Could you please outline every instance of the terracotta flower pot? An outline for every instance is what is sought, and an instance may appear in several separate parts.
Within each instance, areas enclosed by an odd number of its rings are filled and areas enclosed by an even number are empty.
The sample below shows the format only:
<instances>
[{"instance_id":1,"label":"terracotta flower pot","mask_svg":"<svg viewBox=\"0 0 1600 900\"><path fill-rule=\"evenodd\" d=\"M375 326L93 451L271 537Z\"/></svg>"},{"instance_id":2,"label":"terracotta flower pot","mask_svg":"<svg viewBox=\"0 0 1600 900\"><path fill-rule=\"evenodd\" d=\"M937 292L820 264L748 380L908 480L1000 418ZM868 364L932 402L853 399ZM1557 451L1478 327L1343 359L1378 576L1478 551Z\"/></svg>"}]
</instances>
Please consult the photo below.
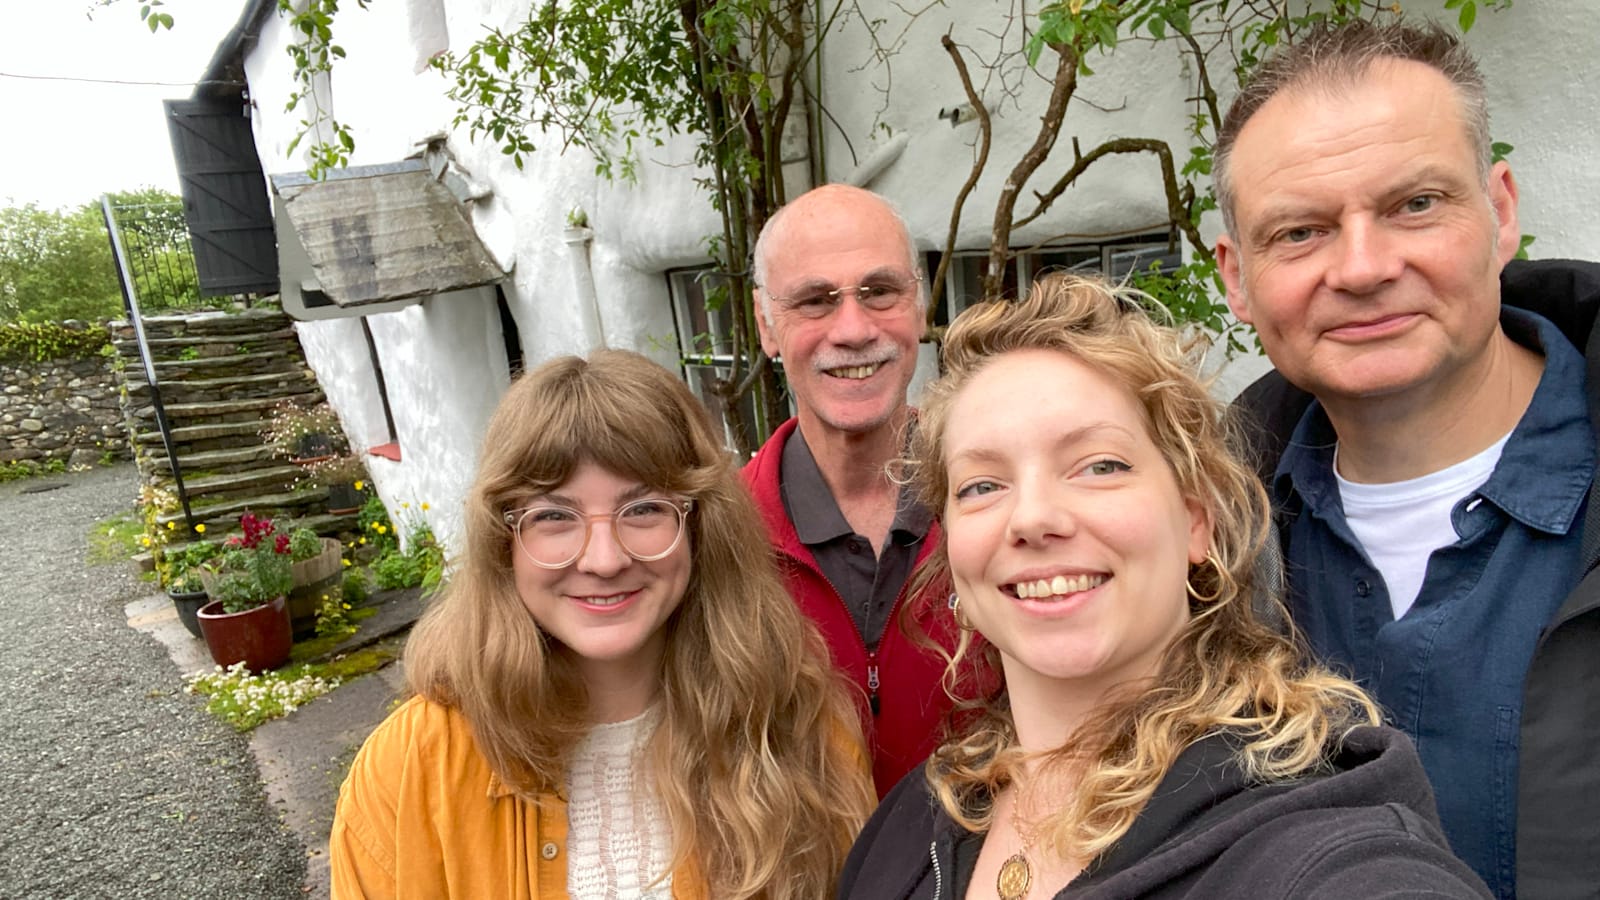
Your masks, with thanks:
<instances>
[{"instance_id":1,"label":"terracotta flower pot","mask_svg":"<svg viewBox=\"0 0 1600 900\"><path fill-rule=\"evenodd\" d=\"M214 662L225 668L242 661L253 673L280 667L288 661L292 644L292 634L286 599L280 596L265 605L237 613L224 613L220 601L214 601L201 608L197 614L200 628Z\"/></svg>"}]
</instances>

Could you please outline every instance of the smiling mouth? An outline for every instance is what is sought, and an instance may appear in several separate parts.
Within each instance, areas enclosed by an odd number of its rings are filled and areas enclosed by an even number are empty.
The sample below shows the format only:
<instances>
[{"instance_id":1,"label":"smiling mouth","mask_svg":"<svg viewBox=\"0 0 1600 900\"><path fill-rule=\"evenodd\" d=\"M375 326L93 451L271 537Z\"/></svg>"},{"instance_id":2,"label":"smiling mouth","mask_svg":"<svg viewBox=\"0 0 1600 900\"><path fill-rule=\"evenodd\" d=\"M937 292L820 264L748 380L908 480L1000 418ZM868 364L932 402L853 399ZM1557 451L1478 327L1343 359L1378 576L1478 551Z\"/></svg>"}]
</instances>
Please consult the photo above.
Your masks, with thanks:
<instances>
[{"instance_id":1,"label":"smiling mouth","mask_svg":"<svg viewBox=\"0 0 1600 900\"><path fill-rule=\"evenodd\" d=\"M824 370L825 374L837 378L852 380L862 380L871 376L883 366L882 362L865 365L842 367Z\"/></svg>"},{"instance_id":2,"label":"smiling mouth","mask_svg":"<svg viewBox=\"0 0 1600 900\"><path fill-rule=\"evenodd\" d=\"M585 605L597 607L607 607L619 605L631 597L633 592L629 591L605 596L574 596L574 600Z\"/></svg>"},{"instance_id":3,"label":"smiling mouth","mask_svg":"<svg viewBox=\"0 0 1600 900\"><path fill-rule=\"evenodd\" d=\"M1059 575L1053 578L1022 582L1002 586L1003 591L1018 599L1045 600L1087 591L1103 585L1111 577L1103 574L1085 574L1070 577Z\"/></svg>"}]
</instances>

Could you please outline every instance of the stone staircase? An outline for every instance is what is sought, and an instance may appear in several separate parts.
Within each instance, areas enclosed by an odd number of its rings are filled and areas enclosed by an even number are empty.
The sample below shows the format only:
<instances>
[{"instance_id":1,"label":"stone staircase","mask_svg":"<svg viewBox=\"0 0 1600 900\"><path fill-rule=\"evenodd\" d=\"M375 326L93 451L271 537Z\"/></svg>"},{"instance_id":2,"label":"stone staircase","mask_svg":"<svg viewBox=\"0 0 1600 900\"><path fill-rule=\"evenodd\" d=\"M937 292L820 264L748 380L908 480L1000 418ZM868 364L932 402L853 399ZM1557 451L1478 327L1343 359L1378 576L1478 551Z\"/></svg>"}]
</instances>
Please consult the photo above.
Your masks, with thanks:
<instances>
[{"instance_id":1,"label":"stone staircase","mask_svg":"<svg viewBox=\"0 0 1600 900\"><path fill-rule=\"evenodd\" d=\"M287 398L307 407L325 398L305 360L291 320L275 307L260 307L240 312L146 317L143 322L185 489L196 523L205 523L207 537L219 537L237 530L239 517L245 510L274 518L282 531L305 525L329 537L357 529L357 515L328 515L326 489L308 484L303 468L275 453L259 434L274 405ZM113 323L113 346L123 362L122 407L143 483L177 494L171 464L159 433L152 397L131 323ZM179 534L187 533L181 507L158 515L157 526L176 523Z\"/></svg>"}]
</instances>

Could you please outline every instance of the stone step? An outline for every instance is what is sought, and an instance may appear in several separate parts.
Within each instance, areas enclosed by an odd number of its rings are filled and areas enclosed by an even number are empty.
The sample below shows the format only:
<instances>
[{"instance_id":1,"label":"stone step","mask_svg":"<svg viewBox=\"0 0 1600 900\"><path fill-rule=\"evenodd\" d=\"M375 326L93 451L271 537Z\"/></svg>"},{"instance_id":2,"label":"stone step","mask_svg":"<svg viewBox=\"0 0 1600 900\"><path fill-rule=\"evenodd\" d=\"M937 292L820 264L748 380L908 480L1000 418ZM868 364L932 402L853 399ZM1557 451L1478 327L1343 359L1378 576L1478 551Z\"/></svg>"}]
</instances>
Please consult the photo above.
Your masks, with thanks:
<instances>
[{"instance_id":1,"label":"stone step","mask_svg":"<svg viewBox=\"0 0 1600 900\"><path fill-rule=\"evenodd\" d=\"M278 531L289 533L301 527L310 528L321 536L339 538L343 536L352 537L359 532L359 514L336 515L321 513L291 518L271 517ZM204 539L221 543L231 536L239 534L237 517L232 521L231 530L215 528L208 523ZM164 546L168 552L181 552L196 541L187 539L173 539ZM150 568L150 554L146 551L135 558L136 562L143 556L147 572ZM181 513L176 520L178 530L169 534L181 534L183 527Z\"/></svg>"},{"instance_id":2,"label":"stone step","mask_svg":"<svg viewBox=\"0 0 1600 900\"><path fill-rule=\"evenodd\" d=\"M225 422L259 422L269 417L271 408L284 398L273 397L188 403L163 403L170 421L183 425L219 424ZM147 431L154 431L154 405L145 405L134 410L133 417L146 427ZM298 403L318 403L323 399L319 386L314 386L312 393L292 395Z\"/></svg>"},{"instance_id":3,"label":"stone step","mask_svg":"<svg viewBox=\"0 0 1600 900\"><path fill-rule=\"evenodd\" d=\"M191 498L212 495L230 495L265 488L275 488L302 480L306 475L305 468L292 464L276 464L239 472L208 475L193 478L185 477L185 489Z\"/></svg>"},{"instance_id":4,"label":"stone step","mask_svg":"<svg viewBox=\"0 0 1600 900\"><path fill-rule=\"evenodd\" d=\"M281 399L287 396L299 397L319 388L310 369L298 369L293 371L213 378L188 379L183 381L162 381L160 390L164 402L177 404L188 403L215 402L251 398L266 398ZM129 380L126 385L130 401L140 403L148 402L151 396L149 383Z\"/></svg>"},{"instance_id":5,"label":"stone step","mask_svg":"<svg viewBox=\"0 0 1600 900\"><path fill-rule=\"evenodd\" d=\"M282 492L251 497L235 498L209 504L191 501L191 509L197 521L206 523L208 534L224 534L238 526L238 519L246 510L276 519L283 518L289 519L326 514L327 489L317 487L302 491ZM184 519L181 508L157 515L156 526L164 528L169 520L182 528Z\"/></svg>"},{"instance_id":6,"label":"stone step","mask_svg":"<svg viewBox=\"0 0 1600 900\"><path fill-rule=\"evenodd\" d=\"M176 347L180 353L183 347L195 346L200 353L199 347L209 344L235 347L232 352L237 353L242 346L246 352L267 348L274 344L292 342L298 344L297 335L291 326L231 335L200 335L152 336L147 331L146 342L158 359L174 358L165 352ZM127 336L114 338L112 343L121 355L136 358L139 354L137 340L130 331Z\"/></svg>"},{"instance_id":7,"label":"stone step","mask_svg":"<svg viewBox=\"0 0 1600 900\"><path fill-rule=\"evenodd\" d=\"M304 371L305 365L302 355L284 348L253 353L220 355L207 358L157 360L155 364L157 378L163 384L195 378L211 378L281 371ZM142 384L146 381L143 367L135 364L126 369L125 382Z\"/></svg>"},{"instance_id":8,"label":"stone step","mask_svg":"<svg viewBox=\"0 0 1600 900\"><path fill-rule=\"evenodd\" d=\"M249 422L226 422L187 426L173 428L171 433L175 443L182 445L210 439L239 436L249 436L259 441L259 421ZM154 430L139 432L134 436L135 443L142 445L154 445L159 448L162 444L161 434Z\"/></svg>"},{"instance_id":9,"label":"stone step","mask_svg":"<svg viewBox=\"0 0 1600 900\"><path fill-rule=\"evenodd\" d=\"M247 470L279 461L273 446L262 444L186 454L179 454L178 463L185 473L197 471L228 472ZM158 451L152 455L149 461L154 474L170 477L171 465L164 453Z\"/></svg>"},{"instance_id":10,"label":"stone step","mask_svg":"<svg viewBox=\"0 0 1600 900\"><path fill-rule=\"evenodd\" d=\"M145 316L142 320L147 337L166 337L188 335L200 337L235 335L282 328L292 323L289 317L276 307L258 307L236 312L216 312ZM117 320L110 325L114 338L133 339L133 328L128 320Z\"/></svg>"}]
</instances>

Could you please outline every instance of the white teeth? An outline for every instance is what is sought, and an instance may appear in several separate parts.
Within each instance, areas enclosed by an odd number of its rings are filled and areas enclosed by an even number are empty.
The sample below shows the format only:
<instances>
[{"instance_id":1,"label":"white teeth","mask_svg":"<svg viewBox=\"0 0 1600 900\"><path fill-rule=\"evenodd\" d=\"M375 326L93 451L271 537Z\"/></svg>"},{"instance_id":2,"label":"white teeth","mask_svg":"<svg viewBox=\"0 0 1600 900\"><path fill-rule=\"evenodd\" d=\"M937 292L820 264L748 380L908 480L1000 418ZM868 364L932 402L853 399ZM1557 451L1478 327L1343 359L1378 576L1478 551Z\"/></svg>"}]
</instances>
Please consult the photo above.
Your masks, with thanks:
<instances>
[{"instance_id":1,"label":"white teeth","mask_svg":"<svg viewBox=\"0 0 1600 900\"><path fill-rule=\"evenodd\" d=\"M1014 587L1018 597L1024 599L1041 599L1052 596L1062 596L1089 590L1099 586L1108 579L1105 575L1084 575L1069 577L1058 575L1053 578L1017 583Z\"/></svg>"},{"instance_id":2,"label":"white teeth","mask_svg":"<svg viewBox=\"0 0 1600 900\"><path fill-rule=\"evenodd\" d=\"M594 606L607 606L619 604L627 598L628 594L624 593L615 595L602 597L590 597L578 598L583 603Z\"/></svg>"},{"instance_id":3,"label":"white teeth","mask_svg":"<svg viewBox=\"0 0 1600 900\"><path fill-rule=\"evenodd\" d=\"M829 374L835 377L858 380L866 378L875 373L882 363L869 365L837 368L828 370Z\"/></svg>"}]
</instances>

